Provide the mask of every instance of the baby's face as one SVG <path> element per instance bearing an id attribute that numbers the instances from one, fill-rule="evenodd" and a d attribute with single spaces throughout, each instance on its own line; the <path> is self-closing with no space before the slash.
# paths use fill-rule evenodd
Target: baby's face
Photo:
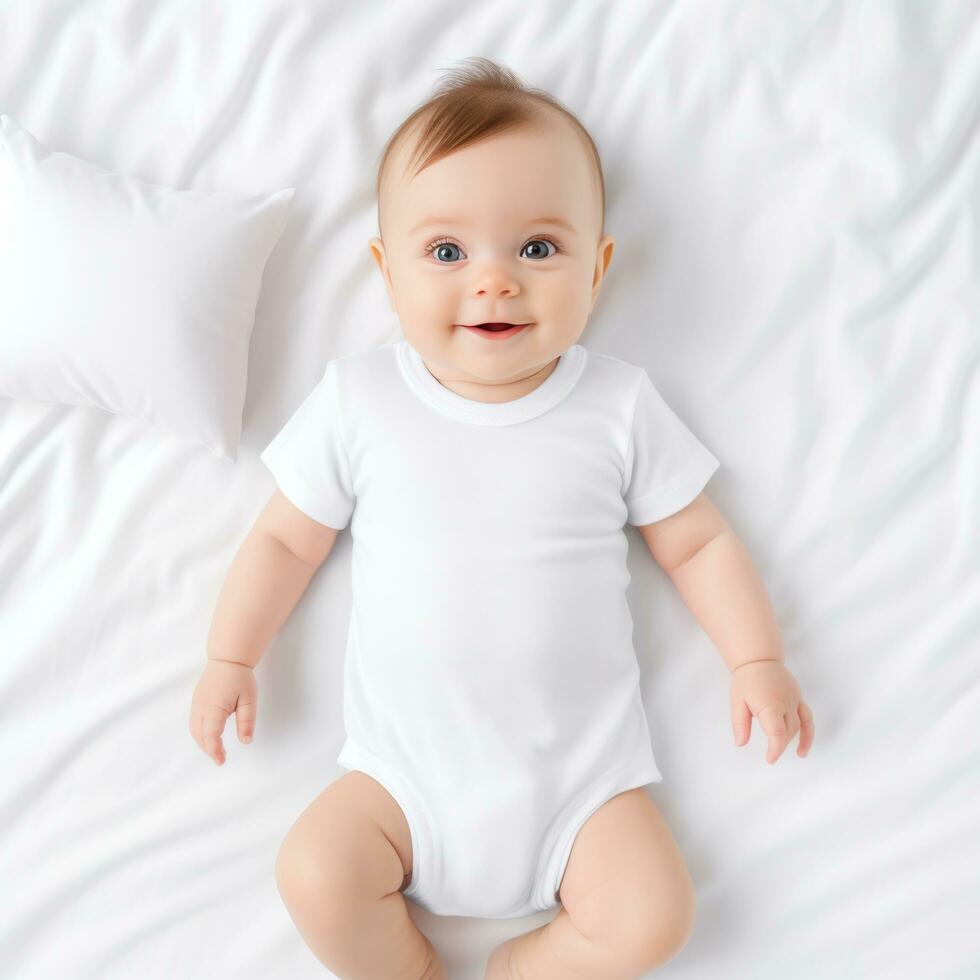
<path id="1" fill-rule="evenodd" d="M 611 235 L 599 239 L 601 205 L 598 184 L 585 150 L 568 123 L 557 120 L 543 128 L 509 131 L 452 153 L 407 181 L 402 174 L 408 150 L 404 144 L 387 169 L 381 219 L 384 238 L 371 238 L 370 247 L 385 280 L 391 306 L 399 318 L 405 338 L 444 379 L 505 385 L 541 369 L 578 340 L 588 320 L 615 245 Z M 466 326 L 485 323 L 529 324 L 508 336 L 496 337 Z"/>

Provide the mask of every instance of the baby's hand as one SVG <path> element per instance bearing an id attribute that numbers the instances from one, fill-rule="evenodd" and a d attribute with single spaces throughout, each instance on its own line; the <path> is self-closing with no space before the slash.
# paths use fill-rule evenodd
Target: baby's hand
<path id="1" fill-rule="evenodd" d="M 250 743 L 254 729 L 257 701 L 257 687 L 252 668 L 238 663 L 208 659 L 193 694 L 189 722 L 190 733 L 201 749 L 220 766 L 226 760 L 221 738 L 226 720 L 232 712 L 236 713 L 238 738 L 244 743 Z"/>
<path id="2" fill-rule="evenodd" d="M 780 661 L 757 661 L 741 665 L 733 672 L 730 697 L 735 743 L 739 747 L 749 741 L 752 717 L 757 716 L 768 738 L 767 762 L 774 763 L 797 733 L 801 733 L 797 753 L 801 758 L 807 754 L 813 741 L 814 731 L 812 712 L 802 699 L 799 685 L 793 676 Z"/>

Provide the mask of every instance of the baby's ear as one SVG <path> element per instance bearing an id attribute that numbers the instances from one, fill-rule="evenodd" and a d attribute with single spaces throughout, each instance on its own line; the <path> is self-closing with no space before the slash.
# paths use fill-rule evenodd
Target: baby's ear
<path id="1" fill-rule="evenodd" d="M 391 310 L 397 314 L 396 306 L 395 306 L 392 286 L 387 268 L 387 260 L 382 240 L 378 237 L 374 237 L 369 240 L 369 247 L 371 254 L 381 273 L 384 281 L 389 303 Z"/>
<path id="2" fill-rule="evenodd" d="M 610 235 L 604 235 L 597 246 L 596 262 L 593 279 L 590 311 L 594 307 L 602 283 L 610 265 L 615 248 L 615 239 Z"/>

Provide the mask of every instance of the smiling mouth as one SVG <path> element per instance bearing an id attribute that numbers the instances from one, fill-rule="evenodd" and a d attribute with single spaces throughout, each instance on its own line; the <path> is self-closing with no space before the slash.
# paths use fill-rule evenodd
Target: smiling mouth
<path id="1" fill-rule="evenodd" d="M 467 324 L 461 324 L 459 325 L 473 329 L 478 329 L 490 332 L 501 332 L 518 327 L 526 326 L 531 324 L 526 323 L 492 322 L 493 323 Z"/>

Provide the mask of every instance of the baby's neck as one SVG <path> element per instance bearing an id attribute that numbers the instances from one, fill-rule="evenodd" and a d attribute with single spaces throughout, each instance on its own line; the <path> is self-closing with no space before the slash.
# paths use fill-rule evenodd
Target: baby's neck
<path id="1" fill-rule="evenodd" d="M 561 357 L 557 357 L 546 365 L 528 376 L 515 381 L 498 383 L 490 382 L 472 382 L 461 380 L 450 380 L 439 377 L 427 362 L 423 362 L 431 375 L 445 387 L 464 398 L 475 401 L 494 404 L 512 401 L 525 396 L 543 384 L 557 367 Z"/>

